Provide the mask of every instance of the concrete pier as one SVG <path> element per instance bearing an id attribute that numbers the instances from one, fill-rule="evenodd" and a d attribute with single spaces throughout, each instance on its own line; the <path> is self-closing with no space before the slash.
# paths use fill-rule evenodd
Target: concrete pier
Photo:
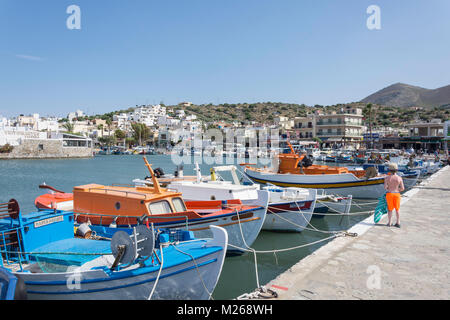
<path id="1" fill-rule="evenodd" d="M 356 225 L 348 231 L 358 233 L 357 238 L 339 237 L 319 249 L 267 284 L 266 287 L 276 291 L 279 295 L 278 299 L 284 300 L 309 299 L 313 300 L 332 299 L 400 299 L 450 299 L 450 167 L 447 166 L 402 196 L 400 212 L 401 220 L 401 228 L 386 226 L 387 215 L 375 226 L 372 216 Z M 396 222 L 394 212 L 392 222 Z"/>

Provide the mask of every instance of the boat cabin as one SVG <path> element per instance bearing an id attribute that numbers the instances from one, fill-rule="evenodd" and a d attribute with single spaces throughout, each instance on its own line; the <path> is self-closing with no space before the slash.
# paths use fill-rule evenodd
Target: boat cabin
<path id="1" fill-rule="evenodd" d="M 128 217 L 137 217 L 157 215 L 187 211 L 183 198 L 181 193 L 170 191 L 169 189 L 139 186 L 134 187 L 107 186 L 95 184 L 89 184 L 87 185 L 77 186 L 73 188 L 74 210 L 75 213 L 93 213 L 101 215 Z M 103 222 L 107 223 L 110 222 L 111 216 L 108 220 Z"/>
<path id="2" fill-rule="evenodd" d="M 282 174 L 304 174 L 308 175 L 323 174 L 337 174 L 352 173 L 358 177 L 362 177 L 365 175 L 365 171 L 361 170 L 350 170 L 345 167 L 334 166 L 318 165 L 311 165 L 305 168 L 301 163 L 305 156 L 304 154 L 301 155 L 295 152 L 291 145 L 289 144 L 291 151 L 290 153 L 280 154 L 278 156 L 279 164 L 277 173 Z"/>

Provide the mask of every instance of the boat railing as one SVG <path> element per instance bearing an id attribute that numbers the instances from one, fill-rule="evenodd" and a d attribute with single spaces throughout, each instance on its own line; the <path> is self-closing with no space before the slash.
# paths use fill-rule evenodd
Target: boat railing
<path id="1" fill-rule="evenodd" d="M 127 198 L 131 194 L 140 196 L 144 199 L 147 199 L 147 195 L 143 193 L 132 191 L 124 190 L 112 189 L 102 188 L 92 187 L 94 188 L 89 188 L 88 191 L 90 192 L 93 190 L 104 191 L 106 195 L 109 192 L 113 192 L 124 193 Z"/>
<path id="2" fill-rule="evenodd" d="M 135 187 L 135 185 L 129 184 L 128 184 L 112 183 L 111 186 L 118 187 Z"/>
<path id="3" fill-rule="evenodd" d="M 16 200 L 12 199 L 6 203 L 0 203 L 0 219 L 10 219 L 10 223 L 2 222 L 0 226 L 0 266 L 4 267 L 4 262 L 8 265 L 18 262 L 22 269 L 22 260 L 27 259 L 27 256 L 22 257 L 22 246 L 23 248 L 22 233 L 23 227 L 21 222 L 22 220 L 19 206 Z"/>
<path id="4" fill-rule="evenodd" d="M 188 230 L 188 220 L 189 220 L 187 215 L 159 216 L 153 215 L 149 215 L 145 214 L 140 216 L 124 216 L 109 214 L 86 213 L 74 213 L 75 217 L 75 221 L 79 221 L 76 219 L 80 216 L 87 216 L 89 221 L 89 217 L 99 217 L 100 219 L 99 225 L 103 225 L 103 219 L 112 219 L 113 222 L 115 222 L 119 219 L 126 219 L 124 220 L 135 219 L 140 224 L 146 224 L 149 219 L 159 219 L 163 220 L 180 219 L 185 219 L 186 230 Z M 128 220 L 128 224 L 131 225 L 129 221 Z"/>

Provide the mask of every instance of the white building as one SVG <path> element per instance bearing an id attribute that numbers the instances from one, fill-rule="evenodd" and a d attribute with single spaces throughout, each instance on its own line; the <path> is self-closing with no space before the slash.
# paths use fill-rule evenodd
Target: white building
<path id="1" fill-rule="evenodd" d="M 41 131 L 59 131 L 59 124 L 57 119 L 55 118 L 40 118 L 36 121 L 35 128 L 36 130 Z"/>
<path id="2" fill-rule="evenodd" d="M 180 110 L 176 110 L 176 116 L 181 119 L 185 117 L 185 111 L 182 109 L 178 109 Z"/>
<path id="3" fill-rule="evenodd" d="M 180 119 L 175 119 L 175 118 L 164 115 L 165 116 L 158 116 L 157 123 L 160 126 L 175 127 L 180 125 L 181 121 Z"/>
<path id="4" fill-rule="evenodd" d="M 145 124 L 145 125 L 150 127 L 156 125 L 159 116 L 165 116 L 166 114 L 166 107 L 162 107 L 161 105 L 152 105 L 150 106 L 142 106 L 135 109 L 130 115 L 129 120 Z"/>
<path id="5" fill-rule="evenodd" d="M 122 113 L 118 115 L 113 115 L 113 121 L 117 122 L 117 127 L 122 130 L 126 130 L 128 126 L 128 121 L 130 120 L 131 116 L 126 114 L 127 113 Z"/>

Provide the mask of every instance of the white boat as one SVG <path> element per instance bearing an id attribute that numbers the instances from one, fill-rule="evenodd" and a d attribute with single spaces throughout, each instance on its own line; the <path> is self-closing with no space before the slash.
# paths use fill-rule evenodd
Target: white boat
<path id="1" fill-rule="evenodd" d="M 262 229 L 265 230 L 301 232 L 309 223 L 317 207 L 317 201 L 320 201 L 318 213 L 335 212 L 339 212 L 348 213 L 351 206 L 351 197 L 334 198 L 322 193 L 321 197 L 317 198 L 317 190 L 313 189 L 293 188 L 281 188 L 274 186 L 270 186 L 262 187 L 258 184 L 242 184 L 237 175 L 237 169 L 234 165 L 226 166 L 217 166 L 212 169 L 212 177 L 208 180 L 201 176 L 198 166 L 196 164 L 197 177 L 197 181 L 174 181 L 168 187 L 182 193 L 185 200 L 228 200 L 237 199 L 241 200 L 243 204 L 253 204 L 258 198 L 258 192 L 267 191 L 269 195 L 269 202 L 266 216 Z M 229 172 L 233 181 L 227 181 L 220 176 L 219 172 Z M 147 180 L 132 180 L 136 183 L 147 184 Z"/>

